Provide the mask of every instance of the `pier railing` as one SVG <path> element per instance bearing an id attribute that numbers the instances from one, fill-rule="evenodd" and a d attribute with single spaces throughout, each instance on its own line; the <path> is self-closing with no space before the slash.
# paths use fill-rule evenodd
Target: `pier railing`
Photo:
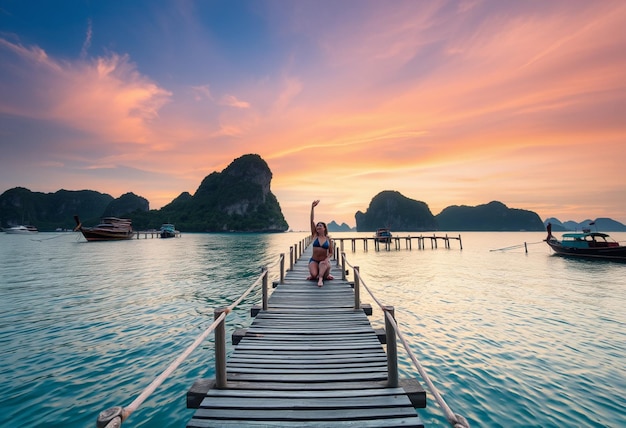
<path id="1" fill-rule="evenodd" d="M 341 252 L 341 263 L 343 274 L 345 277 L 346 266 L 352 267 L 354 274 L 354 283 L 355 309 L 360 309 L 360 288 L 362 285 L 383 312 L 385 317 L 385 334 L 387 351 L 388 373 L 388 386 L 393 387 L 397 387 L 399 381 L 398 377 L 397 348 L 396 336 L 402 343 L 404 348 L 424 382 L 428 385 L 428 387 L 451 426 L 455 428 L 469 428 L 469 424 L 465 417 L 454 413 L 450 408 L 439 391 L 430 379 L 427 373 L 419 362 L 416 357 L 401 331 L 395 319 L 395 307 L 383 305 L 376 297 L 372 291 L 362 279 L 359 266 L 352 266 L 347 260 L 345 253 Z"/>

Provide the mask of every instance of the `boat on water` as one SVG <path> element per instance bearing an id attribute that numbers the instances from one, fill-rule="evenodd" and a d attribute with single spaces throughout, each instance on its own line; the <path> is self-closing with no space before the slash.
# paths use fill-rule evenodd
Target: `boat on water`
<path id="1" fill-rule="evenodd" d="M 379 242 L 390 242 L 391 240 L 392 235 L 389 228 L 380 228 L 376 230 L 375 239 Z"/>
<path id="2" fill-rule="evenodd" d="M 74 231 L 80 231 L 87 241 L 109 241 L 130 239 L 134 237 L 134 233 L 132 229 L 131 220 L 114 217 L 104 217 L 99 224 L 93 227 L 83 227 L 78 216 L 74 216 L 77 225 Z"/>
<path id="3" fill-rule="evenodd" d="M 160 229 L 160 237 L 163 238 L 172 238 L 176 236 L 176 232 L 175 227 L 173 224 L 167 223 L 163 223 Z"/>
<path id="4" fill-rule="evenodd" d="M 575 232 L 563 233 L 561 241 L 552 235 L 550 222 L 547 226 L 548 237 L 544 240 L 557 255 L 570 256 L 588 258 L 596 258 L 618 260 L 626 261 L 626 247 L 613 239 L 607 233 L 593 232 L 589 229 L 585 229 L 581 232 Z"/>
<path id="5" fill-rule="evenodd" d="M 5 229 L 4 228 L 4 232 L 10 234 L 30 234 L 37 233 L 38 229 L 34 226 L 30 225 L 19 225 L 17 226 L 12 227 Z"/>

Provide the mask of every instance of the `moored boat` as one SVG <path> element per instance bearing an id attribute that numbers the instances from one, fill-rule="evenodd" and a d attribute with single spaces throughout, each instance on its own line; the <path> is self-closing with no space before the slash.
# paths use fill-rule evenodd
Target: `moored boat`
<path id="1" fill-rule="evenodd" d="M 104 217 L 99 224 L 93 227 L 83 227 L 78 216 L 73 216 L 77 224 L 75 231 L 80 231 L 87 241 L 107 241 L 131 239 L 134 235 L 130 219 L 125 219 L 114 217 Z"/>
<path id="2" fill-rule="evenodd" d="M 390 242 L 391 240 L 392 235 L 389 228 L 380 228 L 376 230 L 375 239 L 379 242 Z"/>
<path id="3" fill-rule="evenodd" d="M 5 229 L 4 228 L 5 233 L 12 234 L 30 234 L 37 233 L 38 229 L 34 226 L 30 225 L 19 225 L 17 226 L 12 227 Z"/>
<path id="4" fill-rule="evenodd" d="M 551 234 L 551 224 L 548 222 L 547 229 L 548 235 L 545 241 L 556 254 L 566 256 L 620 260 L 626 261 L 626 246 L 621 245 L 607 234 L 599 232 L 591 232 L 590 229 L 585 229 L 581 232 L 575 232 L 563 233 L 561 241 Z"/>
<path id="5" fill-rule="evenodd" d="M 173 224 L 167 223 L 165 223 L 161 226 L 160 231 L 160 237 L 163 238 L 172 238 L 176 236 L 176 232 L 175 227 Z"/>

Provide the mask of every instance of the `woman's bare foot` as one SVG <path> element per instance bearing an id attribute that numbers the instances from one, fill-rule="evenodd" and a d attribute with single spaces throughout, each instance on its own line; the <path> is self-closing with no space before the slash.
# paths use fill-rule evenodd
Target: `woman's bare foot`
<path id="1" fill-rule="evenodd" d="M 318 287 L 322 287 L 323 285 L 323 278 L 321 277 L 319 278 L 318 279 L 318 284 L 317 282 Z"/>

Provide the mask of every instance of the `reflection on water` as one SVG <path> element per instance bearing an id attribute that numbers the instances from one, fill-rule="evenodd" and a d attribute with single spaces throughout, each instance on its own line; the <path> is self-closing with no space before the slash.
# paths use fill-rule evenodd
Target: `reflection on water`
<path id="1" fill-rule="evenodd" d="M 624 372 L 625 338 L 626 264 L 553 258 L 540 233 L 463 233 L 463 251 L 454 240 L 449 249 L 365 251 L 358 245 L 354 253 L 348 244 L 344 251 L 382 302 L 396 307 L 396 316 L 420 361 L 455 412 L 465 415 L 473 426 L 560 426 L 567 420 L 578 426 L 620 426 L 626 385 Z M 212 322 L 214 308 L 231 304 L 256 278 L 262 266 L 269 265 L 272 278 L 278 277 L 275 264 L 304 234 L 183 234 L 183 238 L 87 243 L 72 234 L 39 234 L 38 238 L 0 234 L 0 408 L 0 426 L 30 426 L 44 423 L 74 427 L 92 426 L 99 411 L 114 405 L 127 405 Z M 182 427 L 193 412 L 185 409 L 185 393 L 196 378 L 212 377 L 213 346 L 209 338 L 123 426 L 128 427 Z M 249 308 L 260 301 L 259 289 L 229 317 L 227 334 L 250 323 Z M 420 413 L 429 426 L 447 426 L 431 399 L 431 407 Z M 405 355 L 399 364 L 403 377 L 417 377 Z M 529 250 L 489 251 L 527 242 Z M 382 313 L 375 308 L 371 323 L 382 327 Z M 362 291 L 364 302 L 375 303 Z"/>

